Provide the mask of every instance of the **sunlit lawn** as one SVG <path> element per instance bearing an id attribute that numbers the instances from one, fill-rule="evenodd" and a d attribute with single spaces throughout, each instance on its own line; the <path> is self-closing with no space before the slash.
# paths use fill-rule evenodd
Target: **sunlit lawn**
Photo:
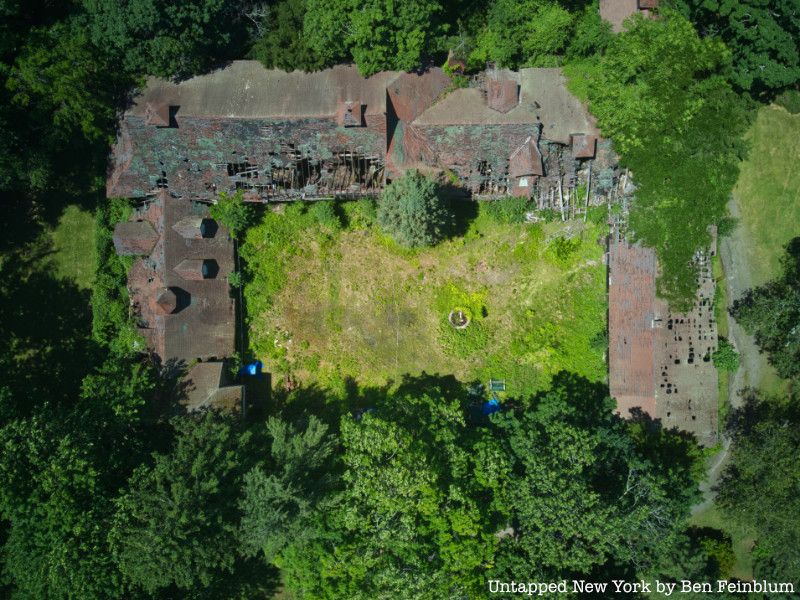
<path id="1" fill-rule="evenodd" d="M 752 244 L 747 250 L 754 281 L 757 285 L 773 278 L 780 273 L 780 260 L 785 245 L 791 238 L 800 235 L 800 170 L 796 167 L 800 162 L 800 115 L 791 115 L 784 109 L 774 106 L 760 108 L 757 120 L 749 135 L 751 147 L 748 159 L 742 165 L 739 179 L 734 192 L 739 205 L 742 225 L 746 227 Z"/>
<path id="2" fill-rule="evenodd" d="M 87 289 L 91 287 L 95 268 L 95 223 L 93 214 L 74 205 L 66 207 L 57 225 L 51 232 L 53 247 L 52 259 L 56 275 L 61 278 L 71 280 L 81 288 Z"/>

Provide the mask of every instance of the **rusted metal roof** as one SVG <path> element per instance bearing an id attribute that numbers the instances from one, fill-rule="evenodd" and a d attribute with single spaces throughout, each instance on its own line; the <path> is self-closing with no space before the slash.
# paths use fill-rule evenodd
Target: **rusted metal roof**
<path id="1" fill-rule="evenodd" d="M 401 121 L 410 123 L 425 111 L 431 107 L 451 83 L 450 78 L 440 69 L 433 69 L 421 74 L 415 73 L 404 73 L 389 83 L 386 89 L 389 107 L 393 112 L 395 117 Z"/>
<path id="2" fill-rule="evenodd" d="M 184 396 L 182 402 L 187 411 L 194 411 L 206 408 L 222 409 L 236 412 L 241 410 L 244 391 L 243 385 L 226 385 L 226 380 L 223 362 L 219 361 L 197 363 L 191 368 L 183 379 L 184 385 Z"/>
<path id="3" fill-rule="evenodd" d="M 654 383 L 653 326 L 657 271 L 655 254 L 652 249 L 630 244 L 624 240 L 610 244 L 609 254 L 609 382 L 611 395 L 617 400 L 617 411 L 624 416 L 632 409 L 639 408 L 652 417 L 656 418 L 656 405 Z"/>
<path id="4" fill-rule="evenodd" d="M 512 153 L 509 159 L 509 174 L 513 177 L 520 177 L 534 175 L 540 176 L 544 174 L 542 162 L 542 157 L 537 144 L 533 137 L 528 137 L 525 142 Z"/>
<path id="5" fill-rule="evenodd" d="M 218 359 L 230 356 L 234 350 L 235 321 L 234 302 L 230 295 L 227 274 L 234 270 L 232 242 L 226 230 L 220 225 L 210 230 L 206 237 L 185 237 L 175 230 L 174 224 L 198 218 L 202 220 L 208 219 L 208 206 L 186 199 L 174 198 L 163 191 L 137 213 L 135 218 L 147 220 L 159 234 L 159 238 L 151 253 L 135 262 L 130 269 L 128 285 L 131 299 L 140 329 L 153 353 L 165 364 L 172 362 L 186 364 L 197 359 L 203 360 Z M 201 265 L 207 262 L 213 262 L 215 269 L 212 277 L 186 278 L 186 266 Z"/>
<path id="6" fill-rule="evenodd" d="M 701 254 L 697 259 L 700 276 L 700 286 L 692 310 L 687 313 L 673 313 L 666 302 L 656 297 L 655 290 L 657 267 L 655 251 L 620 240 L 611 242 L 609 250 L 609 379 L 611 395 L 617 400 L 617 411 L 624 416 L 637 407 L 669 428 L 675 427 L 694 434 L 700 443 L 709 446 L 717 442 L 718 375 L 710 357 L 717 347 L 717 330 L 713 315 L 714 283 L 708 258 Z"/>
<path id="7" fill-rule="evenodd" d="M 156 128 L 149 126 L 139 117 L 127 114 L 121 123 L 118 141 L 114 149 L 107 192 L 110 197 L 142 198 L 156 194 L 161 189 L 167 189 L 173 195 L 191 199 L 211 200 L 224 190 L 230 192 L 240 187 L 268 195 L 289 187 L 310 195 L 343 185 L 331 177 L 335 165 L 355 154 L 360 155 L 382 168 L 386 147 L 386 118 L 365 116 L 366 127 L 340 127 L 333 118 L 301 119 L 290 121 L 178 117 L 178 128 Z"/>

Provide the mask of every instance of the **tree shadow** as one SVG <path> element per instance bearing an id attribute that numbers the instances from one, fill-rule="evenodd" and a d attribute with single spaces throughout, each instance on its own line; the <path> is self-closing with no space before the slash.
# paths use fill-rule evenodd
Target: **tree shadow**
<path id="1" fill-rule="evenodd" d="M 83 377 L 100 359 L 99 347 L 91 338 L 90 294 L 68 281 L 56 279 L 42 263 L 42 258 L 52 251 L 50 244 L 38 243 L 6 255 L 0 265 L 0 360 L 4 376 L 3 385 L 10 391 L 11 408 L 15 414 L 26 415 L 44 403 L 66 404 L 74 402 L 78 395 Z"/>
<path id="2" fill-rule="evenodd" d="M 472 199 L 469 191 L 464 188 L 448 182 L 437 186 L 442 198 L 446 200 L 451 210 L 452 218 L 448 235 L 449 239 L 463 237 L 467 232 L 472 222 L 477 218 L 479 211 L 478 203 Z"/>

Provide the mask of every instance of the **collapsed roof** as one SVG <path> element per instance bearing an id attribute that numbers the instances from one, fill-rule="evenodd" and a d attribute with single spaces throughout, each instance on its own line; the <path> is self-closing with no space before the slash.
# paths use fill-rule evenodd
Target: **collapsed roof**
<path id="1" fill-rule="evenodd" d="M 687 313 L 673 313 L 666 302 L 656 297 L 657 260 L 654 250 L 630 243 L 623 239 L 612 239 L 609 250 L 609 378 L 610 393 L 617 401 L 617 412 L 626 417 L 639 411 L 661 422 L 665 428 L 676 427 L 695 434 L 700 443 L 708 446 L 715 445 L 717 438 L 717 373 L 710 356 L 717 349 L 717 329 L 713 314 L 714 282 L 707 257 L 698 259 L 700 271 L 700 287 L 692 309 Z"/>
<path id="2" fill-rule="evenodd" d="M 598 135 L 588 110 L 568 90 L 561 69 L 499 70 L 488 72 L 477 86 L 452 90 L 449 77 L 439 68 L 421 74 L 385 72 L 363 79 L 353 66 L 339 66 L 315 73 L 269 71 L 256 61 L 236 61 L 224 69 L 179 83 L 152 79 L 122 120 L 108 179 L 108 196 L 139 198 L 151 197 L 166 189 L 175 197 L 210 201 L 220 192 L 244 188 L 248 200 L 319 197 L 334 195 L 375 195 L 388 177 L 394 177 L 409 168 L 427 167 L 454 170 L 475 193 L 480 189 L 470 178 L 487 176 L 483 163 L 490 163 L 493 178 L 506 178 L 509 156 L 529 137 L 569 146 L 572 134 Z M 153 120 L 154 107 L 170 107 L 169 127 Z"/>

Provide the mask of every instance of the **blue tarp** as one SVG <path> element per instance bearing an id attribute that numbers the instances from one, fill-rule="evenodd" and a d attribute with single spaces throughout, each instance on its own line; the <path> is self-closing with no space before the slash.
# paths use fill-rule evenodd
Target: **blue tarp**
<path id="1" fill-rule="evenodd" d="M 492 414 L 501 410 L 500 405 L 498 399 L 493 397 L 493 398 L 483 404 L 482 409 L 482 413 L 484 416 L 488 416 Z"/>
<path id="2" fill-rule="evenodd" d="M 244 375 L 253 376 L 260 376 L 263 368 L 263 363 L 259 360 L 258 360 L 245 365 L 240 369 L 239 373 Z"/>

